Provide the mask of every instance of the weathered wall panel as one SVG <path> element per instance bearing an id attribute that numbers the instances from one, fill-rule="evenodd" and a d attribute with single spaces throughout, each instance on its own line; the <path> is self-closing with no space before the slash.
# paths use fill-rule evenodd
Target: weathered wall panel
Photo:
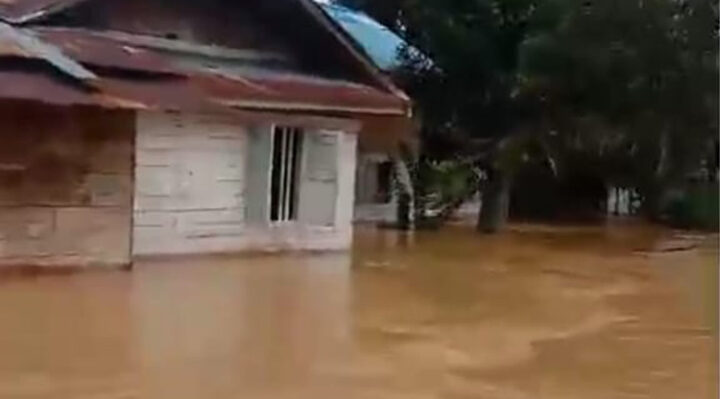
<path id="1" fill-rule="evenodd" d="M 135 216 L 135 227 L 134 250 L 137 255 L 189 252 L 209 252 L 212 248 L 211 242 L 241 235 L 244 216 L 243 201 L 244 159 L 247 138 L 243 127 L 230 121 L 194 116 L 157 113 L 141 113 L 138 117 Z"/>
<path id="2" fill-rule="evenodd" d="M 122 266 L 130 263 L 130 236 L 132 193 L 132 166 L 134 131 L 134 116 L 130 113 L 74 108 L 59 108 L 25 104 L 4 103 L 0 107 L 0 229 L 0 266 L 61 266 L 78 267 L 94 265 Z"/>

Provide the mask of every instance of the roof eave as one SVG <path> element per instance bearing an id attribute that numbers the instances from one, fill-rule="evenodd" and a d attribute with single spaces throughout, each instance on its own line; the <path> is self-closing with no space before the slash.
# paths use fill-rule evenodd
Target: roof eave
<path id="1" fill-rule="evenodd" d="M 294 103 L 270 102 L 247 100 L 219 100 L 218 103 L 235 108 L 258 110 L 287 111 L 291 112 L 295 111 L 316 112 L 341 113 L 348 114 L 359 114 L 370 115 L 408 117 L 408 113 L 405 109 L 385 107 L 366 107 L 340 106 L 306 103 Z"/>

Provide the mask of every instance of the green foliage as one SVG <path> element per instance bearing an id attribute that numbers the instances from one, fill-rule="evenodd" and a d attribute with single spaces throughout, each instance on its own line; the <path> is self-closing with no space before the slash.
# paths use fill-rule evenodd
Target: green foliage
<path id="1" fill-rule="evenodd" d="M 717 33 L 718 15 L 716 5 L 707 1 L 646 0 L 639 2 L 606 0 L 582 4 L 569 1 L 557 1 L 554 7 L 566 9 L 563 19 L 555 21 L 554 26 L 524 42 L 521 65 L 527 90 L 546 100 L 548 115 L 552 117 L 551 125 L 560 132 L 557 149 L 564 155 L 568 167 L 577 168 L 577 162 L 594 164 L 598 174 L 608 182 L 638 189 L 645 198 L 650 212 L 657 212 L 653 205 L 665 189 L 686 179 L 688 175 L 701 167 L 708 149 L 717 133 L 718 107 Z M 583 158 L 577 158 L 578 149 Z"/>
<path id="2" fill-rule="evenodd" d="M 523 117 L 528 111 L 519 95 L 518 50 L 528 33 L 528 22 L 534 2 L 525 0 L 503 1 L 472 1 L 408 0 L 402 16 L 405 37 L 412 46 L 421 52 L 407 52 L 407 68 L 400 72 L 400 81 L 404 82 L 413 97 L 417 99 L 419 111 L 429 122 L 428 129 L 458 131 L 466 138 L 483 138 L 500 139 L 515 127 L 523 122 Z M 426 62 L 427 56 L 433 63 Z"/>
<path id="3" fill-rule="evenodd" d="M 607 184 L 638 189 L 649 212 L 657 212 L 658 200 L 668 188 L 678 184 L 703 165 L 718 128 L 718 6 L 709 0 L 590 0 L 345 0 L 384 20 L 413 47 L 405 53 L 405 67 L 398 71 L 396 78 L 414 100 L 422 122 L 423 156 L 434 159 L 460 158 L 491 171 L 495 169 L 511 174 L 542 159 L 559 178 L 567 171 L 580 170 L 596 176 Z"/>
<path id="4" fill-rule="evenodd" d="M 454 211 L 476 192 L 479 177 L 476 169 L 466 162 L 457 159 L 438 161 L 423 157 L 416 159 L 406 155 L 402 160 L 408 171 L 413 194 L 412 198 L 407 195 L 409 190 L 400 181 L 399 170 L 396 170 L 394 189 L 398 198 L 400 197 L 398 213 L 397 227 L 408 229 L 410 212 L 416 227 L 421 229 L 438 227 L 452 215 Z"/>
<path id="5" fill-rule="evenodd" d="M 422 165 L 420 179 L 424 186 L 424 191 L 427 197 L 425 202 L 430 209 L 439 209 L 445 206 L 445 204 L 451 203 L 458 199 L 467 197 L 468 184 L 472 182 L 477 176 L 469 165 L 459 162 L 450 160 L 440 161 L 432 161 L 426 160 Z"/>
<path id="6" fill-rule="evenodd" d="M 679 194 L 669 200 L 664 206 L 662 210 L 663 216 L 671 224 L 683 228 L 692 228 L 717 231 L 720 218 L 719 212 L 720 206 L 717 185 L 709 183 L 701 184 L 696 183 L 687 185 L 680 190 Z"/>

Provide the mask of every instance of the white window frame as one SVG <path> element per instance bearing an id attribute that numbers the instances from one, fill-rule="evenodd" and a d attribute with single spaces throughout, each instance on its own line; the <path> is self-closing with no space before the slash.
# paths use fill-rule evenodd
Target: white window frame
<path id="1" fill-rule="evenodd" d="M 302 180 L 301 172 L 305 150 L 303 144 L 305 132 L 301 127 L 272 124 L 271 128 L 270 165 L 269 171 L 268 198 L 269 205 L 267 215 L 270 225 L 281 225 L 292 224 L 298 222 L 299 206 L 299 191 Z M 279 132 L 283 134 L 280 140 L 281 153 L 278 189 L 278 201 L 279 209 L 274 209 L 275 205 L 273 198 L 273 184 L 275 169 L 275 156 L 276 136 Z M 295 131 L 300 136 L 295 141 L 291 140 Z M 300 146 L 299 151 L 295 157 L 290 156 L 298 150 L 293 146 Z"/>

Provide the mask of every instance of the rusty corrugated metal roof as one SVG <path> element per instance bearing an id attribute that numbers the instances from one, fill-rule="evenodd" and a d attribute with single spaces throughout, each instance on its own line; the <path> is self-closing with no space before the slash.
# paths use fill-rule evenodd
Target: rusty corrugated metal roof
<path id="1" fill-rule="evenodd" d="M 309 111 L 321 111 L 370 114 L 404 114 L 406 103 L 401 99 L 370 87 L 358 85 L 348 85 L 343 82 L 333 83 L 320 83 L 312 79 L 288 79 L 280 77 L 248 78 L 243 81 L 225 77 L 197 76 L 192 80 L 210 92 L 213 100 L 237 108 Z"/>
<path id="2" fill-rule="evenodd" d="M 21 73 L 23 88 L 0 89 L 0 94 L 12 98 L 32 99 L 33 93 L 40 101 L 64 104 L 72 103 L 116 107 L 185 110 L 218 110 L 224 108 L 282 111 L 304 111 L 358 114 L 406 115 L 409 104 L 405 99 L 366 85 L 308 75 L 297 70 L 273 69 L 277 66 L 261 68 L 266 59 L 276 64 L 277 59 L 255 52 L 245 52 L 231 49 L 225 54 L 223 48 L 186 44 L 157 48 L 156 38 L 148 46 L 146 37 L 124 34 L 119 37 L 107 32 L 97 32 L 78 29 L 40 29 L 19 31 L 12 27 L 7 27 L 12 34 L 0 36 L 14 39 L 17 33 L 30 36 L 42 45 L 13 47 L 18 41 L 9 41 L 4 55 L 0 44 L 0 56 L 23 57 L 28 49 L 31 56 L 54 65 L 58 71 L 80 81 L 84 80 L 78 70 L 87 70 L 93 76 L 92 89 L 75 87 L 52 77 L 38 76 L 36 81 L 32 81 L 32 74 L 15 71 L 2 72 L 4 81 L 14 85 L 9 77 Z M 36 47 L 53 51 L 35 52 Z M 58 65 L 58 58 L 65 64 Z M 187 61 L 190 52 L 192 62 Z"/>
<path id="3" fill-rule="evenodd" d="M 0 98 L 13 100 L 32 101 L 61 106 L 78 105 L 100 106 L 106 108 L 127 108 L 142 109 L 144 105 L 131 100 L 117 97 L 109 93 L 104 93 L 92 90 L 86 90 L 76 86 L 69 85 L 54 78 L 53 76 L 32 71 L 5 70 L 0 72 Z"/>
<path id="4" fill-rule="evenodd" d="M 364 94 L 353 89 L 345 89 L 333 96 L 327 95 L 327 89 L 310 84 L 304 85 L 293 84 L 293 90 L 265 89 L 269 86 L 260 86 L 218 76 L 199 75 L 167 79 L 138 79 L 104 76 L 95 83 L 92 90 L 68 84 L 50 75 L 35 71 L 5 71 L 0 71 L 0 98 L 20 100 L 29 100 L 58 105 L 93 105 L 109 108 L 170 110 L 201 112 L 221 112 L 233 109 L 241 109 L 290 112 L 297 111 L 327 112 L 335 114 L 403 114 L 396 99 Z M 273 82 L 277 86 L 283 83 Z"/>
<path id="5" fill-rule="evenodd" d="M 104 77 L 98 86 L 102 92 L 115 99 L 122 99 L 131 104 L 135 104 L 144 109 L 202 112 L 221 112 L 228 109 L 220 104 L 214 103 L 202 89 L 194 85 L 187 78 L 171 79 L 132 79 L 113 77 Z"/>
<path id="6" fill-rule="evenodd" d="M 358 109 L 362 108 L 379 110 L 383 109 L 392 110 L 402 109 L 406 104 L 404 100 L 395 96 L 365 85 L 355 84 L 341 81 L 337 82 L 311 79 L 302 79 L 301 77 L 289 78 L 278 76 L 267 75 L 261 78 L 248 78 L 248 81 L 260 86 L 273 93 L 277 93 L 280 100 L 291 100 L 300 103 L 308 100 L 317 104 L 336 105 L 340 107 L 354 108 Z"/>
<path id="7" fill-rule="evenodd" d="M 313 0 L 295 0 L 314 20 L 330 33 L 341 46 L 372 78 L 379 85 L 396 96 L 402 98 L 406 101 L 410 101 L 405 94 L 390 81 L 376 66 L 358 43 L 345 32 L 342 27 L 338 24 Z M 25 24 L 45 17 L 88 0 L 0 0 L 0 20 L 13 24 Z"/>
<path id="8" fill-rule="evenodd" d="M 137 80 L 115 77 L 102 79 L 98 86 L 103 92 L 113 96 L 142 104 L 147 108 L 203 111 L 211 109 L 216 111 L 221 107 L 228 108 L 279 111 L 321 111 L 350 114 L 404 114 L 402 100 L 380 91 L 368 92 L 361 88 L 320 85 L 309 82 L 255 81 L 243 81 L 215 75 L 199 74 L 177 79 L 147 79 Z"/>
<path id="9" fill-rule="evenodd" d="M 163 74 L 182 74 L 167 58 L 150 50 L 113 39 L 99 33 L 78 29 L 37 28 L 32 31 L 36 36 L 60 49 L 69 56 L 82 63 L 102 67 Z"/>
<path id="10" fill-rule="evenodd" d="M 340 115 L 315 115 L 311 113 L 292 113 L 236 109 L 208 101 L 206 97 L 189 86 L 168 80 L 163 82 L 143 83 L 124 80 L 102 79 L 103 92 L 96 92 L 81 90 L 57 81 L 51 77 L 27 71 L 0 71 L 0 98 L 22 101 L 41 102 L 47 104 L 61 106 L 97 106 L 110 109 L 159 110 L 181 110 L 225 115 L 232 118 L 255 123 L 264 123 L 269 122 L 300 126 L 311 128 L 339 129 L 349 131 L 358 131 L 361 125 L 357 119 L 364 121 L 366 117 L 348 119 Z M 46 94 L 40 98 L 39 93 Z"/>

